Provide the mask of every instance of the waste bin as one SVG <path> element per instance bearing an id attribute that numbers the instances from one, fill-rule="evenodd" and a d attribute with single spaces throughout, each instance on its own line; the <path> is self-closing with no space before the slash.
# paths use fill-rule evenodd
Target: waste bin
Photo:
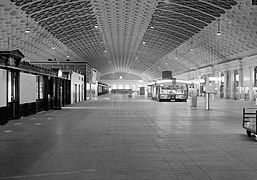
<path id="1" fill-rule="evenodd" d="M 193 96 L 192 95 L 191 100 L 190 106 L 193 107 L 197 107 L 197 96 Z"/>
<path id="2" fill-rule="evenodd" d="M 206 93 L 205 102 L 205 108 L 206 110 L 210 110 L 210 93 Z"/>

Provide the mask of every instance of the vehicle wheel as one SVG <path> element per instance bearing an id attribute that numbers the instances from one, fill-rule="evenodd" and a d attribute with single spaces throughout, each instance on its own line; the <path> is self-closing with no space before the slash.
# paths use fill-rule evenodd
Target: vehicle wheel
<path id="1" fill-rule="evenodd" d="M 251 132 L 247 130 L 246 129 L 247 136 L 250 137 L 251 136 Z"/>

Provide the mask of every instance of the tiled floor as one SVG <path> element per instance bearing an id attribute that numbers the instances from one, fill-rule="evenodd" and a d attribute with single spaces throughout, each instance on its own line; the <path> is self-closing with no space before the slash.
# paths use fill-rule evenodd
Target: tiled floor
<path id="1" fill-rule="evenodd" d="M 219 100 L 211 101 L 211 110 L 204 110 L 204 98 L 198 98 L 198 107 L 190 107 L 190 102 L 160 102 L 149 100 L 143 96 L 134 96 L 130 98 L 124 95 L 110 95 L 72 105 L 59 110 L 40 113 L 18 120 L 11 121 L 8 125 L 0 127 L 0 179 L 37 180 L 47 179 L 74 180 L 106 179 L 117 180 L 174 180 L 206 180 L 210 179 L 217 180 L 257 179 L 257 143 L 254 137 L 248 138 L 242 126 L 242 107 L 257 107 L 253 102 L 247 102 L 228 100 Z"/>

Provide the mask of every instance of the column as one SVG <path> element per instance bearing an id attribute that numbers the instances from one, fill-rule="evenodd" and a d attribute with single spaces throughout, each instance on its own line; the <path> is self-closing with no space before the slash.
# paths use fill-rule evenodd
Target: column
<path id="1" fill-rule="evenodd" d="M 218 80 L 217 89 L 218 87 L 217 92 L 217 97 L 220 98 L 220 91 L 221 79 L 220 80 L 219 82 Z M 221 78 L 221 73 L 220 71 L 219 73 L 218 71 L 217 76 Z"/>
<path id="2" fill-rule="evenodd" d="M 242 63 L 240 60 L 240 68 L 238 69 L 239 79 L 239 99 L 242 100 L 242 95 L 243 81 L 243 72 Z"/>
<path id="3" fill-rule="evenodd" d="M 253 91 L 254 83 L 254 67 L 252 66 L 248 68 L 250 69 L 250 80 L 249 95 L 249 101 L 254 101 L 254 95 Z"/>
<path id="4" fill-rule="evenodd" d="M 223 71 L 224 77 L 224 97 L 222 98 L 226 99 L 228 97 L 227 93 L 229 93 L 227 91 L 228 81 L 227 77 L 228 79 L 227 71 L 225 71 L 224 73 Z"/>
<path id="5" fill-rule="evenodd" d="M 230 99 L 233 99 L 234 101 L 235 97 L 235 71 L 234 70 L 230 70 L 230 77 L 231 75 L 230 80 Z"/>

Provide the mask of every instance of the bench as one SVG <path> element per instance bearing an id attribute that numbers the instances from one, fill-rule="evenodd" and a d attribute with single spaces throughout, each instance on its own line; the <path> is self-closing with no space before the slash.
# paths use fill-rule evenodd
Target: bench
<path id="1" fill-rule="evenodd" d="M 248 136 L 249 137 L 250 137 L 252 133 L 256 135 L 257 129 L 256 131 L 257 123 L 256 119 L 257 117 L 257 109 L 255 108 L 243 108 L 243 125 L 242 125 L 245 130 L 246 128 L 246 132 Z"/>

